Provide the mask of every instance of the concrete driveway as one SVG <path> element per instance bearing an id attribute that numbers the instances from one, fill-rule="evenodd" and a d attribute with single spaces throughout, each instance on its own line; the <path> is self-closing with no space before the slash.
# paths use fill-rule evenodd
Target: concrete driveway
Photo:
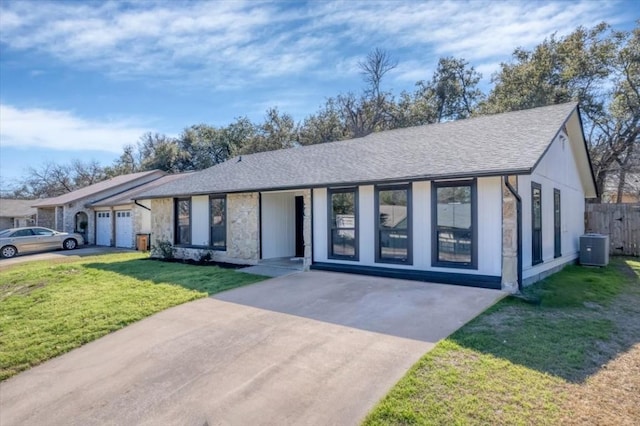
<path id="1" fill-rule="evenodd" d="M 6 259 L 4 258 L 0 258 L 0 268 L 12 265 L 29 262 L 43 260 L 74 259 L 78 259 L 82 257 L 117 252 L 126 252 L 132 250 L 111 247 L 97 246 L 82 246 L 81 248 L 70 250 L 60 250 L 45 252 L 38 252 L 26 254 L 21 254 L 15 257 Z"/>
<path id="2" fill-rule="evenodd" d="M 2 384 L 0 394 L 0 424 L 95 425 L 171 424 L 192 425 L 356 425 L 373 406 L 416 361 L 436 343 L 500 299 L 504 294 L 498 291 L 314 271 L 280 277 L 172 308 L 123 329 L 23 373 Z"/>

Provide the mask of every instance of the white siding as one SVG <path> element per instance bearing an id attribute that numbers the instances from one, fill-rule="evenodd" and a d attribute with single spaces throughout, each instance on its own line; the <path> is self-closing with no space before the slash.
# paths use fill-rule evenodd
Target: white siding
<path id="1" fill-rule="evenodd" d="M 584 214 L 585 206 L 584 191 L 572 149 L 566 134 L 561 133 L 552 144 L 534 171 L 531 176 L 521 176 L 518 180 L 518 190 L 523 200 L 523 275 L 525 279 L 533 276 L 577 258 L 579 249 L 579 236 L 584 233 Z M 543 263 L 532 267 L 531 216 L 531 181 L 541 184 L 542 195 L 542 251 Z M 561 257 L 554 260 L 554 201 L 553 197 L 554 189 L 559 189 L 561 194 Z M 561 136 L 566 140 L 563 144 Z"/>
<path id="2" fill-rule="evenodd" d="M 149 210 L 143 208 L 137 205 L 137 215 L 139 215 L 139 222 L 137 225 L 139 228 L 134 231 L 137 233 L 143 233 L 147 234 L 151 233 L 151 214 L 150 207 L 151 209 L 151 204 L 150 200 L 142 200 L 138 203 L 147 207 Z"/>
<path id="3" fill-rule="evenodd" d="M 313 254 L 315 262 L 324 262 L 405 269 L 500 276 L 501 272 L 502 209 L 501 178 L 478 178 L 478 270 L 431 267 L 431 182 L 416 182 L 412 183 L 413 243 L 413 265 L 399 265 L 375 262 L 374 186 L 370 185 L 358 187 L 359 261 L 352 261 L 328 259 L 327 189 L 323 188 L 313 189 Z"/>
<path id="4" fill-rule="evenodd" d="M 191 200 L 191 244 L 199 246 L 208 246 L 209 242 L 209 197 L 206 195 L 202 196 L 193 196 Z"/>
<path id="5" fill-rule="evenodd" d="M 263 259 L 283 257 L 291 257 L 295 255 L 295 193 L 289 192 L 281 193 L 262 193 L 262 220 L 261 224 L 262 254 Z"/>

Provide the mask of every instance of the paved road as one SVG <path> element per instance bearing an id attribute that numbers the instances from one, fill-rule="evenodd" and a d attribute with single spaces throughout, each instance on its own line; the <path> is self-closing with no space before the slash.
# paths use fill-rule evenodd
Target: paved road
<path id="1" fill-rule="evenodd" d="M 29 262 L 43 260 L 72 259 L 78 259 L 82 257 L 100 254 L 131 251 L 132 250 L 111 247 L 95 246 L 87 246 L 73 250 L 61 250 L 21 255 L 8 259 L 0 258 L 0 268 L 7 266 Z"/>
<path id="2" fill-rule="evenodd" d="M 314 271 L 280 277 L 166 310 L 21 374 L 3 383 L 0 395 L 0 423 L 4 426 L 23 424 L 72 425 L 150 425 L 167 424 L 194 425 L 356 425 L 373 406 L 414 363 L 437 342 L 477 315 L 504 295 L 498 291 Z"/>

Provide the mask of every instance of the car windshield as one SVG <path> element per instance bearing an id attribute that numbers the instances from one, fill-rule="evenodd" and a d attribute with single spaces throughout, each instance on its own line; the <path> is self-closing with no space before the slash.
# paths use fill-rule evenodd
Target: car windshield
<path id="1" fill-rule="evenodd" d="M 0 237 L 5 237 L 9 235 L 11 231 L 10 229 L 5 229 L 7 230 L 0 231 Z"/>

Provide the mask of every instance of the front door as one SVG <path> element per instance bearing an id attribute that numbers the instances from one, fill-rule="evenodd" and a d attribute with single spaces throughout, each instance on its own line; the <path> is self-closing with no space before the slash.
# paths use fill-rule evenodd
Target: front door
<path id="1" fill-rule="evenodd" d="M 304 237 L 303 233 L 304 229 L 304 200 L 303 196 L 296 196 L 295 199 L 295 256 L 298 257 L 304 257 Z"/>

